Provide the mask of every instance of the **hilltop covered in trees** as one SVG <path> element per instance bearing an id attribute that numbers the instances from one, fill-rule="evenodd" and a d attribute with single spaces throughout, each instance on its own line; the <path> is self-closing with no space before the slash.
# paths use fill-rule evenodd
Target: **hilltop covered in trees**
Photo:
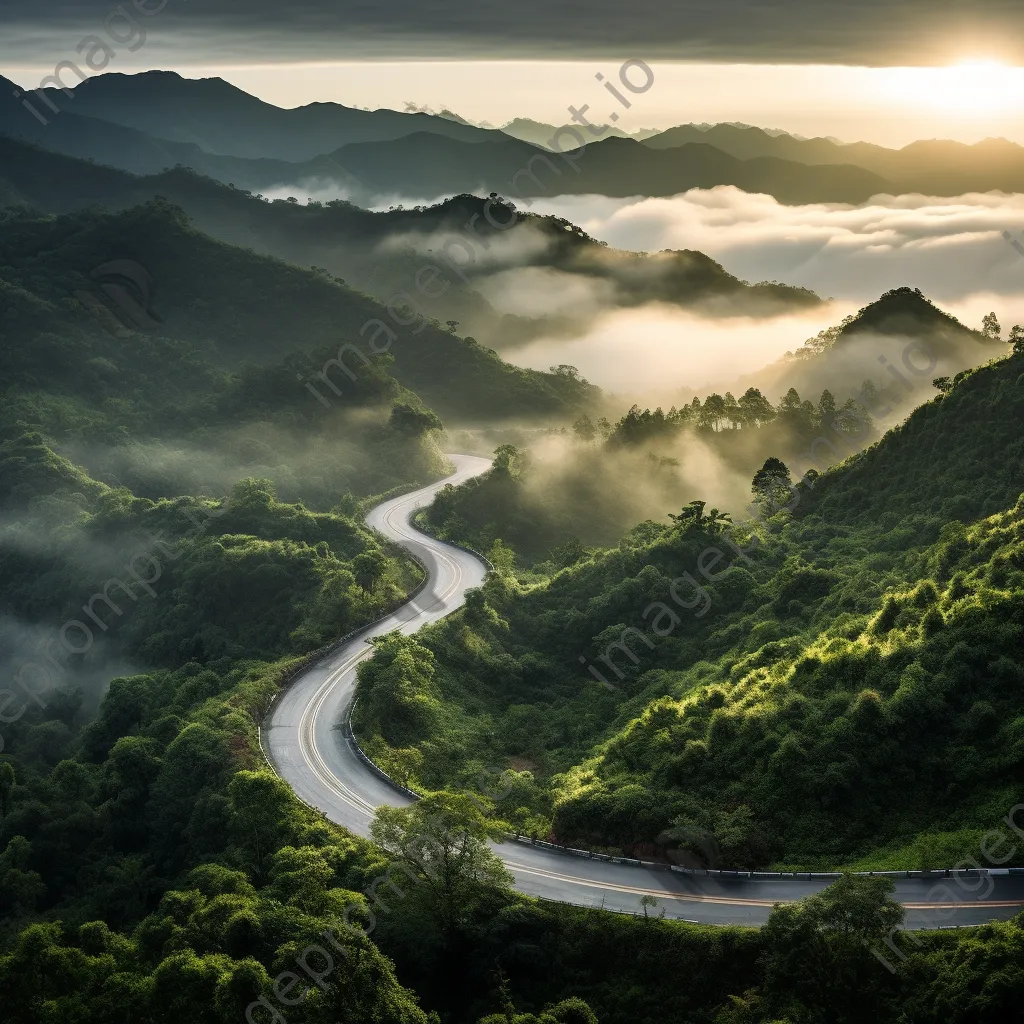
<path id="1" fill-rule="evenodd" d="M 453 784 L 482 760 L 505 756 L 521 770 L 521 806 L 509 820 L 518 827 L 577 845 L 654 850 L 680 825 L 716 835 L 730 865 L 870 863 L 909 867 L 934 866 L 970 846 L 1013 799 L 1012 772 L 1022 756 L 1016 695 L 1023 681 L 1020 559 L 1024 364 L 1013 356 L 967 375 L 866 451 L 829 473 L 801 478 L 778 459 L 767 461 L 753 482 L 757 520 L 736 527 L 705 510 L 639 525 L 610 550 L 562 547 L 517 582 L 510 563 L 459 616 L 425 632 L 419 642 L 431 657 L 438 726 L 415 740 L 422 785 Z M 514 494 L 515 460 L 506 458 L 486 485 Z M 711 548 L 718 563 L 708 576 L 698 568 Z M 765 499 L 779 484 L 787 501 Z"/>

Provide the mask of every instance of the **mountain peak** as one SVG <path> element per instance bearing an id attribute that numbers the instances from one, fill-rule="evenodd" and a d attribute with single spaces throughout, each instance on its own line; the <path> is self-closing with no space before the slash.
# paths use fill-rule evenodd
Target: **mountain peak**
<path id="1" fill-rule="evenodd" d="M 853 336 L 864 333 L 913 335 L 926 333 L 939 329 L 974 334 L 954 317 L 938 308 L 917 288 L 905 286 L 890 290 L 862 309 L 845 323 L 837 339 L 839 343 Z"/>
<path id="2" fill-rule="evenodd" d="M 93 91 L 101 90 L 113 93 L 129 90 L 133 93 L 156 93 L 167 89 L 190 90 L 194 93 L 226 93 L 250 95 L 221 77 L 188 78 L 175 71 L 154 69 L 137 72 L 108 72 L 88 76 L 83 81 L 72 85 L 72 90 L 87 89 Z M 15 83 L 0 74 L 0 85 L 5 84 L 17 89 Z M 28 84 L 25 91 L 33 91 L 34 87 Z"/>

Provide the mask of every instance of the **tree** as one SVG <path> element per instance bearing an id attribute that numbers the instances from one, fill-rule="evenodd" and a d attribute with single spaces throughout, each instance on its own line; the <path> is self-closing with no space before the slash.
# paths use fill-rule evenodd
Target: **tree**
<path id="1" fill-rule="evenodd" d="M 731 428 L 735 429 L 743 425 L 743 415 L 737 402 L 731 392 L 727 392 L 724 398 L 724 406 L 723 413 Z"/>
<path id="2" fill-rule="evenodd" d="M 835 399 L 831 392 L 827 389 L 822 392 L 819 402 L 817 413 L 819 423 L 824 429 L 830 427 L 836 418 L 837 410 Z"/>
<path id="3" fill-rule="evenodd" d="M 2 762 L 0 765 L 0 819 L 6 817 L 10 804 L 10 800 L 15 784 L 15 772 L 13 766 L 8 762 Z"/>
<path id="4" fill-rule="evenodd" d="M 697 806 L 674 818 L 669 828 L 659 835 L 658 842 L 664 845 L 675 854 L 674 860 L 678 860 L 686 866 L 714 869 L 721 867 L 721 854 L 716 837 L 708 826 L 709 816 L 703 808 Z"/>
<path id="5" fill-rule="evenodd" d="M 652 894 L 645 894 L 640 897 L 639 903 L 643 909 L 644 917 L 647 920 L 649 915 L 648 912 L 649 908 L 652 909 L 657 906 L 657 900 Z"/>
<path id="6" fill-rule="evenodd" d="M 706 399 L 699 413 L 698 426 L 702 428 L 716 431 L 720 428 L 722 420 L 726 417 L 726 400 L 716 393 L 712 393 Z"/>
<path id="7" fill-rule="evenodd" d="M 1014 325 L 1011 329 L 1008 339 L 1008 343 L 1012 345 L 1012 350 L 1014 355 L 1020 355 L 1024 354 L 1024 326 L 1020 325 Z"/>
<path id="8" fill-rule="evenodd" d="M 851 397 L 838 409 L 832 427 L 836 431 L 851 435 L 859 439 L 865 437 L 871 424 L 871 419 L 866 409 Z"/>
<path id="9" fill-rule="evenodd" d="M 679 514 L 668 513 L 668 518 L 679 524 L 695 524 L 699 525 L 703 518 L 703 511 L 707 503 L 700 500 L 693 500 L 681 509 Z"/>
<path id="10" fill-rule="evenodd" d="M 750 868 L 763 861 L 765 843 L 755 815 L 749 806 L 741 805 L 732 810 L 720 811 L 715 818 L 714 837 L 723 859 L 724 866 L 738 868 Z"/>
<path id="11" fill-rule="evenodd" d="M 722 532 L 731 522 L 731 515 L 717 508 L 712 508 L 705 514 L 706 501 L 693 500 L 681 509 L 679 514 L 668 513 L 668 517 L 678 524 L 694 527 L 710 535 L 715 535 Z"/>
<path id="12" fill-rule="evenodd" d="M 257 771 L 244 770 L 236 773 L 227 787 L 230 812 L 230 834 L 237 852 L 237 862 L 245 866 L 257 880 L 263 880 L 267 875 L 271 859 L 279 847 L 288 838 L 291 807 L 289 787 L 272 772 L 266 769 Z"/>
<path id="13" fill-rule="evenodd" d="M 423 753 L 415 747 L 391 749 L 376 759 L 380 766 L 391 779 L 408 788 L 412 780 L 412 776 L 421 769 L 424 761 Z"/>
<path id="14" fill-rule="evenodd" d="M 549 367 L 549 372 L 557 377 L 577 382 L 584 383 L 581 378 L 578 370 L 575 366 L 568 364 L 561 364 Z"/>
<path id="15" fill-rule="evenodd" d="M 835 344 L 842 332 L 843 327 L 852 321 L 854 317 L 847 317 L 842 323 L 820 331 L 815 337 L 806 341 L 803 346 L 794 353 L 797 357 L 806 358 L 824 353 Z"/>
<path id="16" fill-rule="evenodd" d="M 765 989 L 776 1004 L 777 1012 L 801 1004 L 814 1006 L 826 1021 L 868 1020 L 882 990 L 878 980 L 884 974 L 871 951 L 886 955 L 893 935 L 903 921 L 904 908 L 891 897 L 895 887 L 891 878 L 846 875 L 819 893 L 795 903 L 776 906 L 761 932 L 764 951 Z"/>
<path id="17" fill-rule="evenodd" d="M 771 421 L 775 416 L 775 411 L 770 403 L 763 395 L 759 389 L 750 388 L 737 400 L 744 427 L 759 427 Z"/>
<path id="18" fill-rule="evenodd" d="M 943 376 L 933 380 L 931 384 L 944 395 L 950 393 L 954 387 L 951 378 L 948 376 Z"/>
<path id="19" fill-rule="evenodd" d="M 34 910 L 37 903 L 46 893 L 46 887 L 40 874 L 30 869 L 32 857 L 32 845 L 24 836 L 14 836 L 0 854 L 0 911 L 8 912 L 12 910 L 27 912 Z"/>
<path id="20" fill-rule="evenodd" d="M 595 439 L 597 431 L 589 417 L 584 414 L 573 423 L 573 432 L 577 440 L 583 443 L 589 443 Z"/>
<path id="21" fill-rule="evenodd" d="M 756 503 L 764 515 L 773 515 L 789 502 L 793 487 L 789 468 L 778 458 L 770 457 L 755 474 L 752 480 L 751 489 Z"/>
<path id="22" fill-rule="evenodd" d="M 859 395 L 859 402 L 870 414 L 881 398 L 879 392 L 874 382 L 870 379 L 865 379 L 862 383 Z"/>
<path id="23" fill-rule="evenodd" d="M 312 846 L 285 846 L 276 851 L 272 859 L 270 871 L 270 883 L 263 889 L 264 894 L 284 904 L 292 904 L 311 914 L 324 913 L 327 908 L 325 895 L 332 887 L 335 872 L 329 856 L 325 856 L 325 850 Z"/>
<path id="24" fill-rule="evenodd" d="M 514 573 L 516 558 L 514 549 L 503 542 L 501 538 L 497 538 L 487 553 L 488 559 L 500 575 L 510 575 Z"/>
<path id="25" fill-rule="evenodd" d="M 791 414 L 795 414 L 801 407 L 801 399 L 799 394 L 796 389 L 791 387 L 781 399 L 777 410 L 780 415 Z"/>
<path id="26" fill-rule="evenodd" d="M 387 559 L 378 549 L 358 554 L 352 561 L 352 569 L 354 577 L 357 583 L 364 592 L 370 592 L 384 575 L 387 568 Z"/>
<path id="27" fill-rule="evenodd" d="M 801 434 L 809 433 L 813 428 L 817 411 L 812 402 L 802 400 L 795 388 L 790 388 L 780 401 L 777 411 L 778 418 L 793 430 Z"/>
<path id="28" fill-rule="evenodd" d="M 716 535 L 721 533 L 732 523 L 731 514 L 714 507 L 704 516 L 703 523 L 699 524 L 703 528 L 705 532 L 711 535 Z"/>
<path id="29" fill-rule="evenodd" d="M 358 725 L 372 734 L 381 736 L 392 748 L 408 747 L 430 735 L 439 718 L 441 708 L 436 695 L 434 654 L 416 640 L 394 631 L 371 640 L 376 652 L 373 658 L 360 664 L 358 670 L 357 694 L 359 701 L 356 717 Z"/>
<path id="30" fill-rule="evenodd" d="M 501 839 L 503 832 L 485 813 L 489 808 L 481 799 L 462 794 L 440 792 L 426 797 L 408 807 L 378 806 L 370 830 L 372 840 L 393 857 L 411 883 L 406 885 L 406 892 L 448 933 L 469 919 L 483 897 L 495 889 L 508 890 L 514 880 L 500 860 L 489 848 L 488 841 Z"/>
<path id="31" fill-rule="evenodd" d="M 105 883 L 102 889 L 102 904 L 108 920 L 125 925 L 133 923 L 142 916 L 150 896 L 160 884 L 154 877 L 156 869 L 151 865 L 147 866 L 143 857 L 137 853 L 120 858 L 105 869 Z"/>
<path id="32" fill-rule="evenodd" d="M 480 1019 L 479 1024 L 598 1024 L 597 1015 L 586 1002 L 578 997 L 571 997 L 544 1009 L 539 1015 L 517 1012 L 508 989 L 507 978 L 499 971 L 499 980 L 498 995 L 502 1008 L 501 1012 L 488 1015 Z"/>
<path id="33" fill-rule="evenodd" d="M 546 1009 L 544 1014 L 551 1017 L 560 1024 L 598 1024 L 598 1018 L 589 1005 L 579 997 L 570 997 Z"/>
<path id="34" fill-rule="evenodd" d="M 510 444 L 505 444 L 498 447 L 494 452 L 493 471 L 506 473 L 513 477 L 520 476 L 527 463 L 528 459 L 526 451 Z"/>
<path id="35" fill-rule="evenodd" d="M 987 337 L 993 340 L 1001 340 L 1001 327 L 996 316 L 995 312 L 991 312 L 983 317 L 982 326 L 982 333 Z"/>
<path id="36" fill-rule="evenodd" d="M 406 403 L 396 403 L 392 409 L 389 420 L 389 426 L 401 434 L 408 437 L 418 437 L 432 430 L 443 430 L 443 424 L 437 415 L 428 409 L 418 409 Z"/>
<path id="37" fill-rule="evenodd" d="M 575 564 L 584 559 L 590 553 L 585 545 L 576 537 L 572 537 L 567 541 L 553 549 L 550 555 L 551 561 L 560 568 L 565 568 Z"/>

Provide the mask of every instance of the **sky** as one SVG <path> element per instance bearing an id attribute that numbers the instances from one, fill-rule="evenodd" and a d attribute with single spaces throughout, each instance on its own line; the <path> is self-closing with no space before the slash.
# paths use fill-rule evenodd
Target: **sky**
<path id="1" fill-rule="evenodd" d="M 1024 6 L 1015 0 L 862 0 L 856 4 L 831 0 L 588 0 L 500 3 L 490 0 L 446 0 L 442 3 L 320 0 L 283 4 L 276 0 L 129 0 L 119 6 L 108 0 L 0 0 L 0 71 L 23 86 L 33 87 L 63 59 L 80 59 L 75 50 L 88 35 L 125 39 L 107 70 L 128 72 L 160 67 L 192 77 L 219 76 L 282 107 L 324 100 L 366 106 L 450 108 L 469 120 L 499 125 L 518 115 L 561 124 L 571 106 L 588 105 L 599 120 L 617 111 L 620 128 L 662 128 L 685 122 L 739 121 L 808 134 L 901 145 L 919 138 L 948 137 L 970 142 L 996 134 L 1024 143 L 1024 67 L 1024 16 Z M 643 61 L 654 70 L 654 83 L 625 110 L 606 91 L 626 60 Z M 131 31 L 126 14 L 142 26 L 143 33 Z"/>
<path id="2" fill-rule="evenodd" d="M 242 60 L 318 60 L 402 58 L 447 59 L 479 56 L 523 59 L 615 57 L 626 51 L 643 59 L 876 65 L 944 64 L 963 57 L 965 48 L 1008 60 L 1024 57 L 1024 11 L 1016 0 L 763 0 L 519 0 L 451 0 L 427 4 L 417 0 L 289 0 L 124 0 L 124 6 L 160 29 L 161 48 L 173 48 L 201 60 L 204 56 Z M 20 46 L 7 41 L 9 52 L 49 52 L 61 35 L 96 30 L 118 5 L 109 0 L 1 0 L 0 20 L 25 28 Z"/>

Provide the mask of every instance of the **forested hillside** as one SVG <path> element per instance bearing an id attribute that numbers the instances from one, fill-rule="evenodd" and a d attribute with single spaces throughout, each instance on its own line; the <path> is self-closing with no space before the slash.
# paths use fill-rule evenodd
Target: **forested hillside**
<path id="1" fill-rule="evenodd" d="M 427 787 L 468 778 L 482 760 L 503 757 L 521 773 L 521 805 L 509 820 L 522 829 L 578 845 L 653 850 L 689 830 L 716 834 L 728 865 L 851 863 L 863 857 L 904 867 L 936 866 L 970 844 L 1013 800 L 1021 756 L 1021 550 L 1024 480 L 1024 363 L 1018 354 L 981 368 L 923 407 L 872 447 L 824 475 L 807 477 L 790 495 L 785 466 L 759 474 L 752 497 L 760 520 L 737 527 L 700 503 L 661 523 L 643 522 L 609 550 L 565 545 L 519 582 L 501 544 L 491 553 L 502 569 L 460 615 L 410 641 L 412 662 L 432 662 L 433 726 L 388 737 L 394 711 L 363 723 L 368 732 L 419 751 L 414 774 Z M 508 460 L 480 482 L 506 505 L 517 489 Z M 375 677 L 368 667 L 364 685 L 372 692 Z"/>
<path id="2" fill-rule="evenodd" d="M 517 1024 L 627 1024 L 640 1020 L 767 1022 L 786 1014 L 807 1020 L 865 1022 L 907 1013 L 926 1024 L 998 1019 L 1016 1004 L 1012 976 L 1022 938 L 1016 922 L 900 940 L 901 970 L 890 975 L 868 950 L 900 916 L 883 879 L 852 880 L 800 905 L 778 909 L 764 930 L 698 927 L 641 915 L 633 918 L 527 900 L 505 889 L 459 884 L 457 904 L 431 887 L 406 883 L 370 898 L 388 863 L 378 849 L 328 824 L 264 768 L 255 730 L 268 703 L 300 661 L 278 653 L 314 636 L 266 637 L 264 655 L 247 648 L 298 594 L 292 581 L 306 551 L 315 551 L 333 598 L 360 595 L 351 613 L 369 614 L 399 580 L 394 562 L 376 585 L 358 576 L 373 540 L 343 516 L 316 516 L 274 501 L 263 486 L 241 486 L 223 503 L 190 499 L 154 503 L 105 487 L 41 447 L 7 447 L 5 481 L 20 473 L 10 518 L 40 533 L 44 516 L 71 502 L 80 508 L 75 533 L 61 511 L 51 537 L 68 548 L 101 537 L 122 548 L 137 525 L 163 531 L 162 578 L 120 617 L 106 619 L 139 663 L 137 672 L 114 681 L 96 715 L 83 714 L 79 696 L 65 687 L 48 690 L 5 729 L 0 771 L 0 977 L 5 982 L 7 1020 L 38 1024 L 57 1016 L 104 1024 L 167 1023 L 185 1016 L 202 1024 L 282 1018 L 307 1024 L 517 1020 Z M 246 575 L 245 565 L 270 564 L 288 569 L 287 599 L 276 593 L 267 572 Z M 30 568 L 50 578 L 73 567 L 54 546 Z M 203 599 L 202 645 L 183 648 L 197 626 L 179 615 Z M 684 987 L 675 979 L 695 961 L 702 967 Z M 230 594 L 208 587 L 217 576 L 238 586 Z M 315 604 L 293 609 L 304 622 L 315 617 Z M 212 573 L 208 557 L 220 548 L 225 563 Z M 338 922 L 366 922 L 369 938 Z M 993 971 L 1007 977 L 1005 985 L 988 985 Z M 471 614 L 493 618 L 482 601 Z M 4 600 L 25 598 L 5 585 Z M 248 622 L 263 606 L 271 618 Z M 12 565 L 8 538 L 3 568 Z"/>
<path id="3" fill-rule="evenodd" d="M 68 308 L 71 292 L 89 288 L 88 275 L 114 260 L 129 260 L 141 266 L 150 279 L 161 327 L 149 324 L 152 331 L 201 349 L 205 355 L 224 367 L 278 362 L 297 349 L 305 353 L 308 372 L 284 394 L 296 393 L 308 404 L 343 404 L 343 396 L 377 354 L 392 357 L 395 377 L 443 415 L 495 419 L 523 413 L 552 415 L 572 409 L 588 390 L 577 382 L 510 366 L 486 348 L 443 329 L 410 299 L 387 308 L 324 272 L 308 271 L 209 238 L 192 228 L 179 208 L 159 199 L 116 215 L 87 211 L 54 220 L 24 212 L 8 214 L 0 256 L 10 283 L 7 301 L 34 308 L 18 314 L 37 331 L 47 331 L 42 317 L 55 303 L 65 317 L 87 316 Z M 328 378 L 313 381 L 323 399 L 303 390 L 303 383 L 319 370 Z M 26 295 L 28 279 L 42 294 Z"/>
<path id="4" fill-rule="evenodd" d="M 459 882 L 457 903 L 429 886 L 407 886 L 380 905 L 368 900 L 388 863 L 379 850 L 327 823 L 265 769 L 255 730 L 269 703 L 312 647 L 373 616 L 408 590 L 417 574 L 340 510 L 323 515 L 275 499 L 270 481 L 245 480 L 223 498 L 151 499 L 100 483 L 31 434 L 3 443 L 0 482 L 5 519 L 0 559 L 4 639 L 40 645 L 76 616 L 90 633 L 69 633 L 78 654 L 60 656 L 55 669 L 19 670 L 28 697 L 5 710 L 0 778 L 0 970 L 8 995 L 5 1013 L 15 1024 L 39 1024 L 56 1016 L 106 1024 L 165 1023 L 185 1017 L 207 1024 L 274 1018 L 290 970 L 306 996 L 285 1017 L 307 1023 L 516 1020 L 520 1024 L 621 1024 L 672 1017 L 686 1022 L 777 1020 L 782 1012 L 830 1021 L 868 1021 L 907 1011 L 920 1021 L 966 1022 L 1002 1011 L 1015 992 L 982 985 L 992 970 L 1010 971 L 1021 939 L 1017 923 L 927 935 L 904 946 L 906 968 L 890 976 L 863 945 L 886 939 L 884 921 L 900 919 L 882 880 L 835 889 L 800 906 L 780 909 L 763 932 L 710 928 L 537 903 L 498 887 Z M 585 635 L 578 611 L 561 611 L 601 579 L 609 592 L 593 617 L 646 598 L 647 575 L 628 578 L 629 566 L 698 557 L 707 526 L 663 530 L 650 523 L 626 538 L 618 551 L 587 560 L 552 581 L 532 656 L 501 655 L 502 685 L 523 696 L 510 672 L 525 670 L 523 683 L 545 685 L 555 631 Z M 930 636 L 964 630 L 977 598 L 1002 619 L 985 641 L 1015 628 L 994 588 L 1013 583 L 1018 511 L 969 531 L 940 551 L 962 575 L 960 603 L 937 602 L 947 622 L 936 631 L 935 604 L 910 598 L 870 627 L 872 636 Z M 425 640 L 437 651 L 437 675 L 446 699 L 452 665 L 443 638 L 477 652 L 472 668 L 487 683 L 499 647 L 523 629 L 513 612 L 532 599 L 503 573 L 454 621 Z M 975 373 L 935 406 L 952 410 L 978 390 L 1010 438 L 1019 402 L 1018 359 Z M 505 713 L 499 751 L 521 769 L 547 735 L 522 705 Z M 783 513 L 768 522 L 764 545 L 775 562 L 806 542 L 814 517 L 790 522 Z M 522 809 L 502 816 L 527 829 L 543 827 L 545 797 L 524 770 L 511 787 Z M 442 705 L 425 766 L 466 768 Z M 821 569 L 788 572 L 790 623 L 810 615 Z M 617 740 L 619 757 L 647 739 L 648 724 L 679 712 L 662 700 Z M 720 838 L 728 856 L 753 855 L 747 818 L 737 809 Z M 981 729 L 1005 712 L 993 692 L 991 710 L 972 704 L 963 727 Z M 629 833 L 629 787 L 608 779 L 620 816 L 603 816 Z M 590 726 L 569 693 L 564 731 Z M 741 601 L 741 580 L 714 589 L 715 600 Z M 424 649 L 410 639 L 396 665 L 422 662 Z M 93 710 L 111 665 L 129 663 Z M 365 682 L 393 677 L 396 661 L 383 659 Z M 367 920 L 379 918 L 370 938 L 337 922 Z M 703 968 L 686 987 L 673 981 L 693 961 Z M 979 513 L 998 505 L 1004 492 L 981 492 Z M 677 811 L 674 779 L 655 793 Z M 586 803 L 569 800 L 558 811 L 586 815 Z M 1006 575 L 981 577 L 985 556 Z M 589 691 L 586 704 L 600 712 L 602 692 Z M 786 657 L 769 642 L 755 657 Z M 1002 684 L 1013 680 L 1010 664 L 996 667 Z M 631 674 L 622 689 L 645 692 Z M 864 577 L 846 587 L 860 597 Z M 663 765 L 672 754 L 654 741 Z M 415 731 L 394 738 L 416 743 Z"/>

